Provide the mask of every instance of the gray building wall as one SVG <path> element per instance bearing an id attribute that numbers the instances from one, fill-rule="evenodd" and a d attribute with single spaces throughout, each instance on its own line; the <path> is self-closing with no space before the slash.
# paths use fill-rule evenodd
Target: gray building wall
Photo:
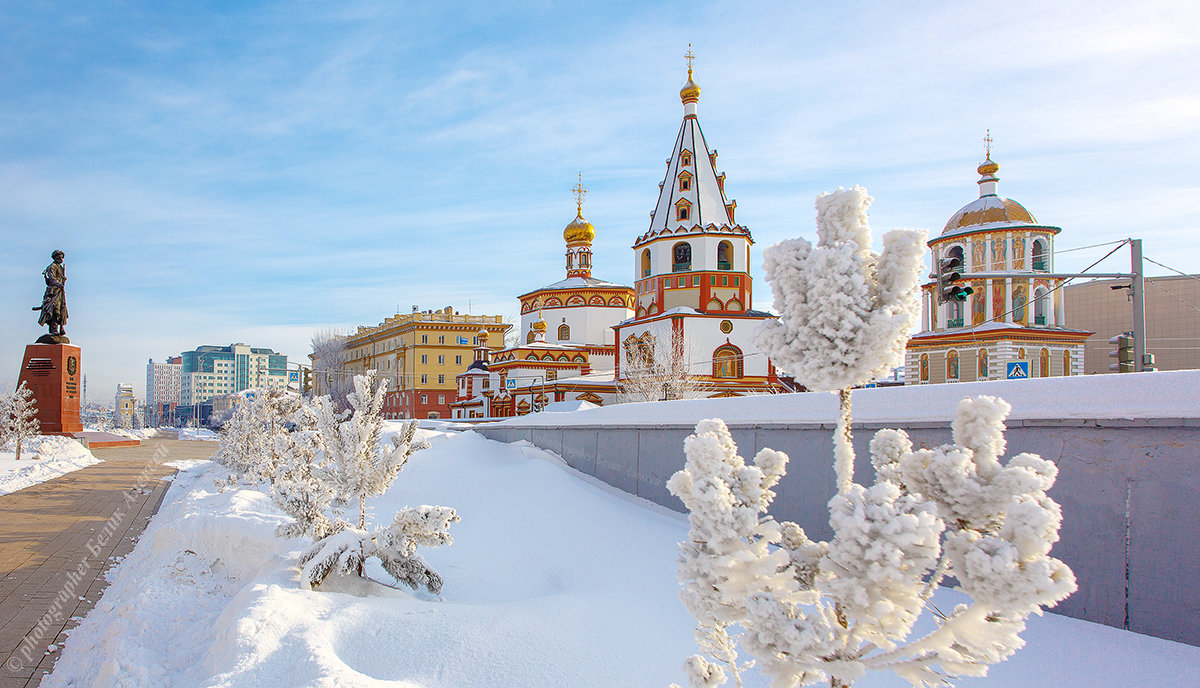
<path id="1" fill-rule="evenodd" d="M 1008 457 L 1020 452 L 1033 452 L 1058 463 L 1059 477 L 1050 494 L 1063 508 L 1063 525 L 1053 554 L 1070 566 L 1079 580 L 1079 590 L 1052 610 L 1056 613 L 1200 646 L 1200 597 L 1194 592 L 1200 571 L 1200 419 L 1143 419 L 1139 420 L 1009 420 L 1007 433 Z M 506 442 L 524 440 L 560 455 L 570 466 L 625 491 L 681 512 L 682 504 L 664 487 L 667 479 L 684 465 L 683 440 L 694 428 L 682 425 L 512 426 L 497 424 L 475 429 L 488 438 Z M 785 451 L 791 459 L 771 511 L 776 519 L 796 521 L 815 539 L 831 538 L 826 503 L 836 493 L 832 461 L 832 424 L 728 424 L 742 456 L 748 459 L 764 447 Z M 874 481 L 867 443 L 880 427 L 904 427 L 916 446 L 930 447 L 951 442 L 949 423 L 855 424 L 856 480 L 862 484 Z"/>

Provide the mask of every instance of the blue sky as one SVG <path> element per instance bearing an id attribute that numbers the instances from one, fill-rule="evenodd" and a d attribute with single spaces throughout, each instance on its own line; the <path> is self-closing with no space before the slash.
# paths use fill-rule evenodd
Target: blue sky
<path id="1" fill-rule="evenodd" d="M 875 198 L 871 218 L 877 236 L 897 226 L 938 230 L 957 209 L 974 198 L 984 130 L 991 129 L 1002 194 L 1019 200 L 1043 223 L 1061 226 L 1060 249 L 1141 236 L 1146 256 L 1188 272 L 1200 272 L 1200 136 L 1200 46 L 1191 33 L 1200 20 L 1198 3 L 1009 2 L 1003 3 L 632 2 L 624 3 L 32 3 L 0 1 L 0 325 L 0 382 L 14 382 L 24 345 L 40 334 L 30 308 L 41 301 L 40 273 L 54 247 L 67 251 L 71 341 L 82 346 L 91 399 L 110 400 L 117 382 L 132 382 L 141 396 L 145 362 L 205 344 L 250 343 L 302 358 L 314 329 L 372 324 L 414 305 L 517 317 L 516 296 L 563 276 L 561 228 L 575 216 L 570 188 L 581 171 L 589 191 L 584 215 L 597 226 L 595 276 L 632 284 L 632 240 L 645 230 L 682 112 L 677 93 L 686 75 L 682 54 L 694 44 L 701 122 L 741 221 L 754 232 L 756 266 L 764 247 L 791 236 L 813 236 L 813 197 L 839 186 L 864 184 Z M 1058 270 L 1078 270 L 1103 254 L 1100 249 L 1060 255 Z M 756 307 L 770 309 L 768 286 L 757 282 Z M 1127 270 L 1125 252 L 1101 267 Z"/>

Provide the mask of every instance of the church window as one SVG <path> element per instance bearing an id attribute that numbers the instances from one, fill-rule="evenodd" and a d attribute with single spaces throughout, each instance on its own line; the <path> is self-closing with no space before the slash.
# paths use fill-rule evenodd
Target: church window
<path id="1" fill-rule="evenodd" d="M 699 286 L 700 278 L 699 276 L 693 276 L 692 281 L 692 286 L 696 287 Z"/>
<path id="2" fill-rule="evenodd" d="M 684 171 L 679 175 L 678 184 L 679 191 L 685 191 L 690 190 L 692 178 L 690 173 Z"/>
<path id="3" fill-rule="evenodd" d="M 989 369 L 988 352 L 986 348 L 984 348 L 979 350 L 978 355 L 977 378 L 981 380 L 987 379 L 989 376 Z"/>
<path id="4" fill-rule="evenodd" d="M 422 356 L 421 354 L 421 363 L 423 364 L 427 364 L 428 362 L 428 356 L 423 354 Z"/>
<path id="5" fill-rule="evenodd" d="M 722 286 L 728 286 L 728 276 L 722 276 Z"/>
<path id="6" fill-rule="evenodd" d="M 457 354 L 456 359 L 456 365 L 461 365 L 462 361 L 462 356 Z"/>
<path id="7" fill-rule="evenodd" d="M 722 241 L 718 244 L 717 255 L 717 270 L 732 270 L 732 255 L 733 251 L 731 242 L 726 241 Z"/>
<path id="8" fill-rule="evenodd" d="M 713 377 L 718 378 L 741 378 L 743 374 L 743 359 L 741 349 L 731 344 L 727 344 L 717 348 L 713 355 Z"/>
<path id="9" fill-rule="evenodd" d="M 1063 376 L 1071 376 L 1071 355 L 1069 350 L 1063 350 Z"/>
<path id="10" fill-rule="evenodd" d="M 1042 348 L 1040 352 L 1040 377 L 1050 377 L 1050 351 L 1046 348 Z"/>
<path id="11" fill-rule="evenodd" d="M 552 381 L 557 379 L 557 370 L 546 370 L 546 381 Z"/>
<path id="12" fill-rule="evenodd" d="M 689 219 L 689 207 L 686 205 L 679 205 L 677 208 L 677 220 L 685 220 Z"/>
<path id="13" fill-rule="evenodd" d="M 444 355 L 439 355 L 438 358 L 438 364 L 440 365 L 444 365 L 445 361 L 445 359 Z"/>
<path id="14" fill-rule="evenodd" d="M 566 254 L 566 265 L 567 269 L 573 269 L 573 253 L 569 251 Z"/>
<path id="15" fill-rule="evenodd" d="M 533 343 L 535 340 L 535 332 L 531 329 L 528 333 L 526 339 L 526 343 Z"/>
<path id="16" fill-rule="evenodd" d="M 1049 324 L 1048 319 L 1049 306 L 1050 302 L 1048 292 L 1043 287 L 1039 287 L 1035 290 L 1034 297 L 1034 325 L 1045 325 Z"/>
<path id="17" fill-rule="evenodd" d="M 423 344 L 427 344 L 428 342 L 428 335 L 421 335 L 421 343 Z"/>
<path id="18" fill-rule="evenodd" d="M 445 336 L 443 335 L 444 336 L 439 336 L 439 344 L 444 344 L 445 342 Z"/>
<path id="19" fill-rule="evenodd" d="M 558 331 L 558 340 L 570 340 L 570 327 L 565 322 L 559 326 Z"/>
<path id="20" fill-rule="evenodd" d="M 643 249 L 641 256 L 641 261 L 642 277 L 648 277 L 651 273 L 651 257 L 649 249 Z"/>
<path id="21" fill-rule="evenodd" d="M 947 380 L 957 380 L 959 377 L 959 357 L 957 352 L 952 350 L 946 353 L 946 376 Z"/>
<path id="22" fill-rule="evenodd" d="M 685 150 L 681 152 L 680 161 L 682 165 L 692 165 L 692 156 L 690 151 Z"/>
<path id="23" fill-rule="evenodd" d="M 677 280 L 677 287 L 684 287 L 685 285 L 685 278 L 680 276 Z"/>
<path id="24" fill-rule="evenodd" d="M 672 248 L 672 256 L 673 260 L 672 269 L 673 272 L 682 272 L 691 270 L 692 254 L 692 246 L 687 242 L 678 242 Z"/>

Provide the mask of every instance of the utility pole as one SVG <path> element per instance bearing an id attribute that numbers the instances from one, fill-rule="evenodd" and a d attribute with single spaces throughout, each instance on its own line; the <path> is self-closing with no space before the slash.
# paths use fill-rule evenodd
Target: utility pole
<path id="1" fill-rule="evenodd" d="M 1135 370 L 1142 373 L 1145 369 L 1146 355 L 1146 340 L 1145 299 L 1144 295 L 1145 283 L 1143 270 L 1142 243 L 1141 239 L 1134 239 L 1129 240 L 1131 251 L 1131 295 L 1133 307 L 1134 325 L 1133 333 L 1134 343 L 1134 356 Z"/>

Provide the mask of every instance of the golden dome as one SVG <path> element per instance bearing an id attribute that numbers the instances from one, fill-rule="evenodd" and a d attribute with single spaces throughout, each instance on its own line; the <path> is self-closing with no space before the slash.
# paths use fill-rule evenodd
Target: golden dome
<path id="1" fill-rule="evenodd" d="M 595 233 L 595 228 L 591 223 L 583 219 L 580 211 L 575 219 L 565 227 L 563 234 L 564 239 L 568 243 L 584 242 L 589 243 L 594 239 Z"/>
<path id="2" fill-rule="evenodd" d="M 958 230 L 975 226 L 995 223 L 1018 224 L 1038 224 L 1030 212 L 1019 203 L 1013 200 L 992 195 L 979 198 L 960 209 L 947 223 L 942 234 L 954 233 Z"/>
<path id="3" fill-rule="evenodd" d="M 998 171 L 999 167 L 998 163 L 992 161 L 990 157 L 980 164 L 977 170 L 980 175 L 986 176 L 993 175 Z"/>
<path id="4" fill-rule="evenodd" d="M 682 88 L 680 92 L 681 100 L 683 104 L 694 103 L 698 101 L 701 91 L 700 87 L 692 80 L 692 69 L 688 70 L 688 79 L 686 83 Z"/>
<path id="5" fill-rule="evenodd" d="M 532 325 L 533 331 L 540 333 L 545 333 L 548 327 L 544 319 L 540 319 Z"/>

